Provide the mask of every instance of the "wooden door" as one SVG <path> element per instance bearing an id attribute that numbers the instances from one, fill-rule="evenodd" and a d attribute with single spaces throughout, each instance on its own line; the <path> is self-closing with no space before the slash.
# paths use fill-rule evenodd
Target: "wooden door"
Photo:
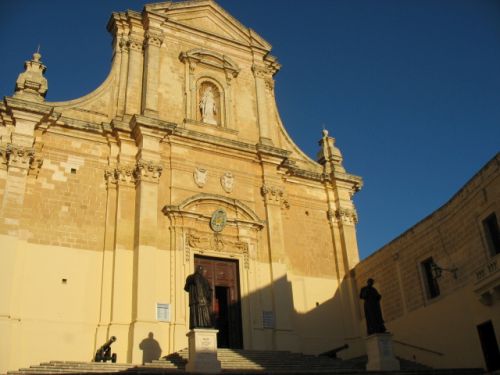
<path id="1" fill-rule="evenodd" d="M 218 337 L 218 347 L 242 348 L 241 309 L 239 286 L 238 261 L 218 258 L 214 258 L 195 256 L 194 263 L 196 268 L 200 264 L 206 271 L 206 276 L 212 288 L 212 317 L 215 327 L 219 330 Z"/>

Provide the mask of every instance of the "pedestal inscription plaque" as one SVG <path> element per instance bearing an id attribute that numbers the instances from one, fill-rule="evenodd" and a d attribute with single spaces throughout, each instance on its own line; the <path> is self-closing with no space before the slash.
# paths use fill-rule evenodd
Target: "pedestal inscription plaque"
<path id="1" fill-rule="evenodd" d="M 197 328 L 192 330 L 187 334 L 189 346 L 189 358 L 186 367 L 186 372 L 199 373 L 217 373 L 221 372 L 221 364 L 217 357 L 217 336 L 218 330 L 212 329 L 205 329 Z"/>
<path id="2" fill-rule="evenodd" d="M 400 365 L 399 360 L 394 356 L 392 341 L 392 335 L 388 333 L 382 333 L 378 334 L 373 334 L 365 338 L 368 360 L 366 369 L 370 371 L 383 371 L 400 370 Z"/>

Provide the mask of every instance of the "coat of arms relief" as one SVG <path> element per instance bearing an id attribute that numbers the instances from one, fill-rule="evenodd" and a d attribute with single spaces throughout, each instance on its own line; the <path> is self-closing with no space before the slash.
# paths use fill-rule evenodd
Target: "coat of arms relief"
<path id="1" fill-rule="evenodd" d="M 194 181 L 197 186 L 201 188 L 206 184 L 208 176 L 208 172 L 207 169 L 197 167 L 194 171 L 193 174 Z"/>
<path id="2" fill-rule="evenodd" d="M 232 173 L 230 172 L 226 172 L 221 176 L 220 180 L 222 187 L 226 193 L 228 193 L 232 192 L 234 185 L 234 177 Z"/>

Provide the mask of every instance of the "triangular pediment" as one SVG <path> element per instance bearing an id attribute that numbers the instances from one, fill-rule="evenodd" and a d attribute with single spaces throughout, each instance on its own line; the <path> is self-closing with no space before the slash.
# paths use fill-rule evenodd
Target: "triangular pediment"
<path id="1" fill-rule="evenodd" d="M 266 50 L 271 50 L 271 45 L 256 33 L 242 24 L 212 0 L 194 0 L 196 1 L 173 2 L 166 2 L 146 5 L 146 11 L 152 12 L 166 18 L 166 22 L 170 22 L 185 26 L 192 29 L 216 36 L 242 44 L 257 47 Z"/>

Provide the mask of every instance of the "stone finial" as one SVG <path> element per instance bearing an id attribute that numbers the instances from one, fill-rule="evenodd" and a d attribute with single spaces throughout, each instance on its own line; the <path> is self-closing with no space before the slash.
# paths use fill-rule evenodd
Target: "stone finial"
<path id="1" fill-rule="evenodd" d="M 23 99 L 41 102 L 45 100 L 45 96 L 48 89 L 47 79 L 43 75 L 47 67 L 40 61 L 41 55 L 38 50 L 33 55 L 32 59 L 24 63 L 25 71 L 19 75 L 16 84 L 14 96 L 15 97 Z"/>
<path id="2" fill-rule="evenodd" d="M 334 170 L 345 172 L 345 170 L 342 164 L 343 159 L 342 155 L 340 151 L 335 145 L 335 138 L 329 136 L 329 131 L 323 128 L 322 135 L 322 139 L 318 142 L 321 148 L 317 155 L 317 161 L 321 164 L 325 166 L 325 172 L 328 173 Z"/>

